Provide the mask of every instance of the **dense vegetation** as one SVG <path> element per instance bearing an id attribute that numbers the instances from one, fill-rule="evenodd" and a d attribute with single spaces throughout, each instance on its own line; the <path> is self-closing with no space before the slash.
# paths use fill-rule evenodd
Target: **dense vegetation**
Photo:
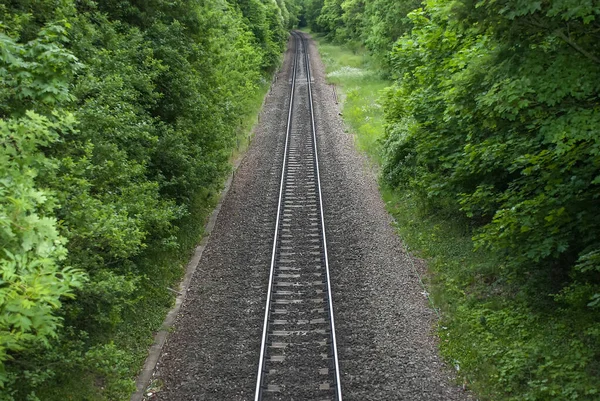
<path id="1" fill-rule="evenodd" d="M 260 100 L 260 90 L 278 65 L 289 27 L 295 24 L 296 7 L 286 0 L 105 0 L 8 0 L 0 4 L 0 296 L 0 400 L 128 399 L 144 350 L 173 299 L 167 286 L 176 284 L 181 272 L 178 259 L 184 259 L 200 235 L 201 217 L 228 170 L 232 148 Z M 142 353 L 135 355 L 135 346 L 141 347 Z"/>
<path id="2" fill-rule="evenodd" d="M 460 373 L 484 398 L 515 400 L 596 400 L 600 391 L 600 170 L 600 4 L 570 0 L 525 1 L 459 0 L 399 1 L 307 0 L 302 18 L 313 31 L 321 32 L 334 42 L 366 47 L 380 63 L 380 70 L 394 82 L 384 95 L 385 131 L 381 141 L 382 180 L 408 204 L 418 205 L 423 221 L 437 221 L 420 248 L 444 260 L 435 262 L 435 281 L 439 287 L 438 300 L 446 313 L 440 328 L 442 352 L 461 369 Z M 464 232 L 470 240 L 466 243 L 446 243 L 451 231 Z M 432 244 L 455 250 L 432 250 Z M 471 255 L 460 254 L 464 247 Z"/>

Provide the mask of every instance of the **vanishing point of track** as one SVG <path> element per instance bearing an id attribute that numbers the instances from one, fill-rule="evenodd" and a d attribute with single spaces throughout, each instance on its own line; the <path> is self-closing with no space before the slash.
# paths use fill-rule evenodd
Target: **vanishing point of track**
<path id="1" fill-rule="evenodd" d="M 301 33 L 292 32 L 295 45 L 295 54 L 290 89 L 289 107 L 276 222 L 270 270 L 269 281 L 255 395 L 255 401 L 266 400 L 299 400 L 342 401 L 328 258 L 319 168 L 311 83 L 310 61 L 306 39 Z"/>

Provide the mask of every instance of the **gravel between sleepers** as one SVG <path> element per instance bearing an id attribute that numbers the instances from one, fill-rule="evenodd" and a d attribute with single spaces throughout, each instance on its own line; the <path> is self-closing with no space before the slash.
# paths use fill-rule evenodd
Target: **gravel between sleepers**
<path id="1" fill-rule="evenodd" d="M 344 132 L 331 89 L 325 82 L 324 69 L 314 44 L 310 42 L 321 173 L 343 391 L 345 400 L 465 400 L 469 397 L 452 382 L 451 372 L 441 361 L 432 332 L 434 316 L 428 306 L 409 258 L 396 235 L 378 192 L 376 177 L 365 158 L 356 151 L 352 137 Z M 267 285 L 288 105 L 289 81 L 293 51 L 288 48 L 282 70 L 266 100 L 252 145 L 237 171 L 201 260 L 189 287 L 186 300 L 164 347 L 154 375 L 161 388 L 150 399 L 168 401 L 215 400 L 232 401 L 253 399 Z M 420 270 L 424 266 L 414 260 Z"/>

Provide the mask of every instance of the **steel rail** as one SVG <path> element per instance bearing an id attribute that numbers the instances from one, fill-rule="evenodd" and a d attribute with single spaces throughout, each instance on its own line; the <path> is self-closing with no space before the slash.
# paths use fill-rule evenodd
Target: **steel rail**
<path id="1" fill-rule="evenodd" d="M 329 265 L 327 248 L 326 233 L 324 215 L 323 200 L 321 187 L 317 141 L 316 128 L 313 105 L 310 66 L 310 61 L 308 48 L 305 37 L 301 35 L 301 38 L 304 44 L 305 54 L 305 62 L 307 77 L 307 86 L 308 90 L 312 132 L 314 147 L 317 184 L 319 198 L 319 202 L 321 218 L 322 238 L 323 244 L 327 286 L 329 296 L 328 297 L 330 322 L 331 328 L 331 334 L 334 363 L 335 375 L 336 397 L 338 401 L 342 401 L 341 385 L 339 369 L 339 363 L 337 349 L 337 343 L 335 329 L 334 315 Z"/>
<path id="2" fill-rule="evenodd" d="M 283 213 L 285 217 L 284 203 L 288 170 L 288 152 L 293 152 L 294 144 L 290 145 L 292 126 L 294 99 L 296 95 L 296 78 L 299 71 L 299 54 L 304 48 L 304 62 L 306 71 L 308 102 L 310 112 L 312 149 L 314 155 L 312 163 L 313 174 L 317 187 L 314 196 L 318 195 L 318 212 L 320 219 L 320 232 L 322 252 L 322 264 L 324 261 L 325 279 L 323 283 L 326 290 L 327 315 L 329 326 L 329 343 L 331 368 L 335 370 L 332 378 L 336 401 L 342 401 L 341 386 L 333 310 L 333 306 L 324 214 L 317 146 L 317 135 L 312 92 L 310 66 L 310 58 L 308 52 L 308 45 L 304 36 L 292 31 L 295 47 L 287 123 L 277 212 L 266 303 L 255 394 L 254 401 L 261 401 L 263 397 L 265 375 L 267 350 L 270 333 L 271 317 L 271 308 L 273 303 L 274 279 L 277 268 L 277 259 L 280 236 L 280 224 Z"/>
<path id="3" fill-rule="evenodd" d="M 266 343 L 268 332 L 271 305 L 271 301 L 274 272 L 279 230 L 280 217 L 281 215 L 287 157 L 287 151 L 289 142 L 291 127 L 292 113 L 295 90 L 296 72 L 297 70 L 299 47 L 296 39 L 295 44 L 295 52 L 289 104 L 285 143 L 278 203 L 276 222 L 273 244 L 266 304 L 261 345 L 255 395 L 255 401 L 260 401 L 262 394 L 262 384 L 264 371 Z"/>

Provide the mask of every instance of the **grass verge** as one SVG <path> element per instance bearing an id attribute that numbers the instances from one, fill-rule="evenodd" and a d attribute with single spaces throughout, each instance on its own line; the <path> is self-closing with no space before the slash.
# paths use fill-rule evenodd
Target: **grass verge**
<path id="1" fill-rule="evenodd" d="M 383 183 L 380 189 L 389 211 L 396 220 L 397 232 L 410 252 L 427 260 L 429 271 L 426 283 L 434 305 L 442 313 L 438 326 L 440 350 L 447 361 L 457 369 L 460 383 L 473 390 L 481 400 L 600 400 L 600 323 L 590 321 L 590 316 L 572 314 L 565 308 L 545 308 L 534 305 L 520 292 L 518 288 L 501 274 L 502 262 L 482 250 L 474 251 L 471 228 L 468 223 L 455 215 L 432 209 L 417 195 L 408 190 L 386 187 Z M 377 167 L 382 161 L 380 139 L 384 136 L 384 116 L 380 98 L 384 89 L 391 84 L 376 73 L 377 68 L 367 54 L 359 49 L 350 49 L 327 42 L 323 37 L 313 34 L 326 67 L 328 82 L 337 85 L 345 122 L 355 136 L 359 149 L 367 153 Z"/>
<path id="2" fill-rule="evenodd" d="M 348 124 L 355 137 L 358 148 L 367 153 L 372 160 L 377 164 L 381 162 L 380 155 L 380 144 L 379 139 L 382 135 L 384 120 L 382 106 L 380 102 L 381 92 L 390 85 L 389 81 L 383 79 L 377 74 L 370 58 L 360 50 L 355 52 L 326 42 L 323 38 L 316 37 L 319 44 L 319 51 L 326 68 L 328 82 L 335 85 L 339 100 L 342 104 L 344 121 Z"/>

